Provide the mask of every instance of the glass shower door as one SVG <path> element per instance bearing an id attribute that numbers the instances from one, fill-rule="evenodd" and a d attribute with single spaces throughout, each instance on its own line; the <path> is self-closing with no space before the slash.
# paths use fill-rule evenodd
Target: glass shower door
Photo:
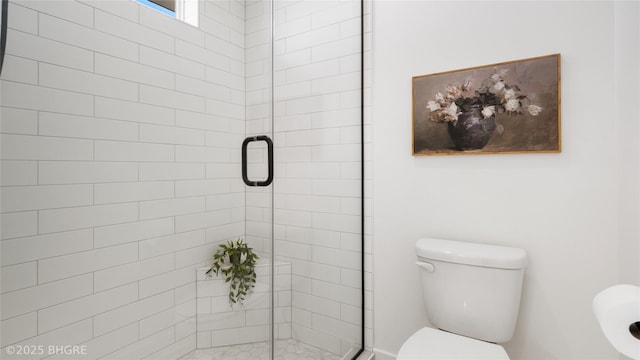
<path id="1" fill-rule="evenodd" d="M 359 0 L 304 0 L 282 1 L 246 0 L 244 4 L 245 44 L 245 121 L 237 160 L 242 166 L 242 188 L 236 189 L 244 194 L 244 238 L 260 257 L 257 270 L 258 280 L 255 288 L 242 307 L 224 308 L 225 314 L 216 314 L 211 343 L 219 359 L 234 358 L 233 352 L 261 360 L 307 359 L 344 360 L 355 358 L 363 347 L 362 194 L 362 152 L 361 5 Z"/>
<path id="2" fill-rule="evenodd" d="M 288 359 L 292 350 L 300 355 L 296 358 L 351 359 L 361 350 L 363 342 L 362 329 L 363 285 L 362 264 L 362 163 L 361 1 L 357 0 L 327 1 L 275 0 L 273 7 L 273 129 L 275 152 L 274 199 L 273 203 L 274 257 L 276 264 L 286 264 L 291 274 L 276 274 L 274 288 L 276 303 L 274 309 L 275 359 Z"/>

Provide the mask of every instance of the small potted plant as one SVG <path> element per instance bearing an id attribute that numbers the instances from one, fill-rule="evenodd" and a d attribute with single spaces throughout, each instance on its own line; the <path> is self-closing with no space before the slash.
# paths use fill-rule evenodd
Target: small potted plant
<path id="1" fill-rule="evenodd" d="M 246 295 L 250 293 L 255 286 L 257 276 L 255 270 L 257 259 L 259 258 L 247 244 L 240 238 L 235 241 L 230 240 L 225 244 L 220 244 L 218 250 L 213 256 L 213 262 L 206 274 L 210 276 L 222 274 L 226 283 L 229 283 L 229 301 L 231 305 L 238 303 L 242 306 Z"/>

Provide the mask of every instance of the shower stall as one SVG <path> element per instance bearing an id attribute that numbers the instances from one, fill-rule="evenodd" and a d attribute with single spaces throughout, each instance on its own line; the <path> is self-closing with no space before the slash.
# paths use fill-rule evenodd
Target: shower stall
<path id="1" fill-rule="evenodd" d="M 133 0 L 7 0 L 6 47 L 1 70 L 0 106 L 1 208 L 0 275 L 1 353 L 2 359 L 355 359 L 364 349 L 364 178 L 364 155 L 363 6 L 361 0 L 194 0 L 152 1 L 176 9 L 163 13 Z M 259 255 L 256 285 L 243 304 L 229 304 L 225 280 L 205 274 L 218 245 L 241 238 Z"/>

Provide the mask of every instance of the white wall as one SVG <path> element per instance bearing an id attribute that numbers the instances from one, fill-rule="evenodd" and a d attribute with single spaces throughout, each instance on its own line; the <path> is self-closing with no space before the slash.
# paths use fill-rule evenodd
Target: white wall
<path id="1" fill-rule="evenodd" d="M 245 130 L 244 1 L 203 1 L 198 29 L 131 1 L 11 1 L 9 7 L 9 34 L 1 87 L 2 226 L 1 257 L 2 358 L 7 345 L 87 345 L 87 358 L 176 358 L 196 347 L 195 301 L 195 269 L 206 262 L 214 250 L 216 242 L 244 235 L 244 188 L 238 175 L 240 158 L 238 146 Z"/>
<path id="2" fill-rule="evenodd" d="M 632 44 L 638 44 L 640 31 L 640 3 L 635 2 L 616 3 L 615 24 L 615 74 L 616 88 L 614 104 L 616 105 L 616 118 L 624 125 L 618 127 L 619 148 L 618 165 L 620 184 L 618 192 L 619 208 L 619 220 L 621 245 L 619 250 L 620 256 L 619 269 L 620 283 L 640 284 L 640 226 L 640 190 L 637 185 L 640 181 L 640 142 L 636 139 L 640 138 L 640 106 L 628 106 L 640 103 L 640 46 L 628 46 Z"/>
<path id="3" fill-rule="evenodd" d="M 504 346 L 512 359 L 613 359 L 618 357 L 602 335 L 591 312 L 591 300 L 597 292 L 622 280 L 637 278 L 618 274 L 637 271 L 637 256 L 638 126 L 638 84 L 633 81 L 621 83 L 620 69 L 631 71 L 637 81 L 638 31 L 615 31 L 614 2 L 481 2 L 379 1 L 374 4 L 373 34 L 374 208 L 374 349 L 392 356 L 410 334 L 427 323 L 414 261 L 414 242 L 422 235 L 523 247 L 531 258 L 526 274 L 520 316 L 514 339 Z M 529 154 L 420 157 L 411 157 L 411 76 L 555 53 L 562 53 L 562 152 L 558 154 Z M 633 47 L 636 59 L 621 63 L 617 46 Z M 628 16 L 625 24 L 638 24 L 637 5 L 627 4 L 633 11 L 621 11 Z M 627 93 L 629 102 L 617 109 L 615 100 L 616 93 Z M 636 255 L 619 255 L 619 249 L 636 250 Z M 632 116 L 615 116 L 620 109 Z M 630 41 L 617 42 L 623 33 Z M 631 191 L 626 199 L 620 187 Z M 626 208 L 633 212 L 629 215 L 622 213 Z M 621 150 L 628 146 L 633 153 Z"/>

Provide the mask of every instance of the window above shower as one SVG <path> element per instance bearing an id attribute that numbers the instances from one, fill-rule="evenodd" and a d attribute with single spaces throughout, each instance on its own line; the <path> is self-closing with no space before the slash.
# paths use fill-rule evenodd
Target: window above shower
<path id="1" fill-rule="evenodd" d="M 198 27 L 198 0 L 134 0 L 137 2 L 147 6 L 172 17 L 194 26 Z"/>

